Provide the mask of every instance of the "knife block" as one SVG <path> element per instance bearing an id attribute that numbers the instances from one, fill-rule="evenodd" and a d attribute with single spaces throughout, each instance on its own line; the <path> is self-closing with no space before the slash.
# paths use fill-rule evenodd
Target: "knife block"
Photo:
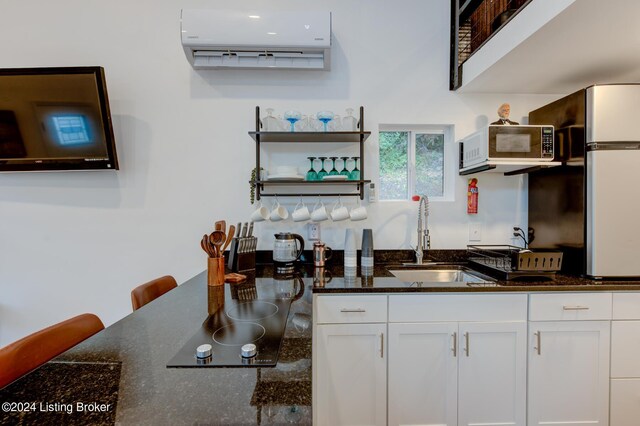
<path id="1" fill-rule="evenodd" d="M 233 238 L 230 248 L 228 264 L 228 268 L 233 272 L 240 272 L 244 271 L 255 270 L 256 260 L 257 237 L 237 237 Z"/>

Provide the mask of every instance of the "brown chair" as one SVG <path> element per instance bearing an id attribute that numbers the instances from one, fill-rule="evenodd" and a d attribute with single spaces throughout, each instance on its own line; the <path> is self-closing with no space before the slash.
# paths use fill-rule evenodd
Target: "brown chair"
<path id="1" fill-rule="evenodd" d="M 173 289 L 177 287 L 177 281 L 171 276 L 164 276 L 141 285 L 132 290 L 131 295 L 132 306 L 134 311 L 138 309 Z"/>
<path id="2" fill-rule="evenodd" d="M 41 330 L 23 338 L 0 349 L 0 389 L 72 347 L 105 328 L 102 322 L 96 315 L 87 313 L 74 317 Z"/>

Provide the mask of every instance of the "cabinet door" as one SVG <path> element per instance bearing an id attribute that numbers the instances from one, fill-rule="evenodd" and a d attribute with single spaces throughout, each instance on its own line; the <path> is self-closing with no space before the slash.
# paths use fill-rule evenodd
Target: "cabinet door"
<path id="1" fill-rule="evenodd" d="M 640 378 L 640 321 L 612 321 L 611 334 L 611 378 Z"/>
<path id="2" fill-rule="evenodd" d="M 385 425 L 387 400 L 386 395 L 386 324 L 336 324 L 336 325 L 317 325 L 317 333 L 315 353 L 317 361 L 314 366 L 314 386 L 313 405 L 314 424 L 335 426 L 340 425 Z"/>
<path id="3" fill-rule="evenodd" d="M 457 323 L 391 323 L 389 327 L 389 425 L 438 425 L 455 426 L 457 422 L 457 340 Z"/>
<path id="4" fill-rule="evenodd" d="M 529 425 L 568 425 L 576 426 L 585 425 L 608 425 L 610 321 L 564 321 L 562 322 L 529 322 L 529 385 L 528 389 L 529 413 Z"/>
<path id="5" fill-rule="evenodd" d="M 458 425 L 526 425 L 526 337 L 527 323 L 522 322 L 488 323 L 459 323 L 459 358 Z"/>
<path id="6" fill-rule="evenodd" d="M 640 418 L 640 379 L 615 379 L 611 381 L 611 405 L 610 426 L 637 426 Z"/>

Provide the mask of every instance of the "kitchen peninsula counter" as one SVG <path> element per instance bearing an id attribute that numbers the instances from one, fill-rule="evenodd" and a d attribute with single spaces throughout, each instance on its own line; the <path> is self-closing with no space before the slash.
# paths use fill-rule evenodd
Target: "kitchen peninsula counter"
<path id="1" fill-rule="evenodd" d="M 277 424 L 311 424 L 311 288 L 311 281 L 305 280 L 306 289 L 302 296 L 291 304 L 277 366 L 272 368 L 166 368 L 167 363 L 182 347 L 207 319 L 212 302 L 206 281 L 205 271 L 98 333 L 0 391 L 0 403 L 35 403 L 28 411 L 0 412 L 0 425 L 78 424 L 173 425 L 185 424 L 230 425 Z M 93 403 L 109 405 L 107 411 L 79 412 L 76 403 Z M 245 285 L 254 283 L 270 285 L 273 278 L 250 278 Z M 230 284 L 225 284 L 225 291 L 230 291 Z M 300 318 L 308 318 L 308 322 L 299 322 Z"/>

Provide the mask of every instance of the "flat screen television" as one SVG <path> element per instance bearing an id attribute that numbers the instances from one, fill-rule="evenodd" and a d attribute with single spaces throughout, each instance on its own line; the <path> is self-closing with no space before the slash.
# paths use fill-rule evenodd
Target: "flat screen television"
<path id="1" fill-rule="evenodd" d="M 57 68 L 24 68 L 0 69 L 0 172 L 29 171 L 97 170 L 101 169 L 118 170 L 118 164 L 103 67 L 61 67 Z"/>

